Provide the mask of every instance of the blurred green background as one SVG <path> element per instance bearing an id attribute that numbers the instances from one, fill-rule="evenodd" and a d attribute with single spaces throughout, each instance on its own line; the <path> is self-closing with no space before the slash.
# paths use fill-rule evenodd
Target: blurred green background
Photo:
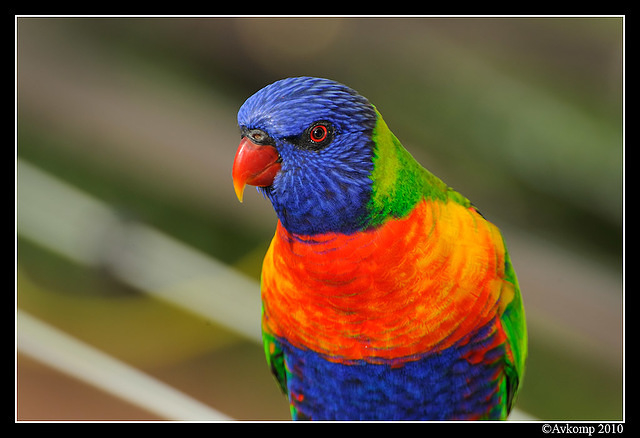
<path id="1" fill-rule="evenodd" d="M 17 149 L 17 308 L 238 420 L 289 419 L 288 406 L 268 372 L 259 343 L 259 274 L 261 260 L 275 228 L 275 216 L 267 201 L 250 189 L 241 205 L 234 196 L 230 168 L 240 138 L 234 117 L 245 99 L 263 86 L 283 77 L 303 75 L 330 77 L 356 89 L 376 105 L 393 131 L 421 163 L 472 200 L 486 216 L 503 230 L 522 288 L 530 332 L 530 355 L 518 409 L 539 419 L 623 419 L 623 18 L 164 18 L 55 18 L 17 17 Z M 90 387 L 74 377 L 52 369 L 19 349 L 17 356 L 17 420 L 157 419 L 163 416 Z M 176 245 L 159 248 L 143 231 L 151 229 Z M 191 263 L 181 250 L 197 253 L 206 263 Z M 18 317 L 17 338 L 27 331 Z M 77 200 L 91 198 L 91 209 Z"/>

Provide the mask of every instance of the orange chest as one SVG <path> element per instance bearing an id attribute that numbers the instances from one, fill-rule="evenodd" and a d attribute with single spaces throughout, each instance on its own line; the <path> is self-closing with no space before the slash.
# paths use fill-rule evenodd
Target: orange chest
<path id="1" fill-rule="evenodd" d="M 438 348 L 445 348 L 469 333 L 475 327 L 481 327 L 496 316 L 504 276 L 504 249 L 497 229 L 472 210 L 453 203 L 422 201 L 406 218 L 390 220 L 376 229 L 349 235 L 331 234 L 310 237 L 292 236 L 280 224 L 265 258 L 262 275 L 263 329 L 277 336 L 285 338 L 295 346 L 312 349 L 328 356 L 351 360 L 376 360 L 412 356 Z"/>

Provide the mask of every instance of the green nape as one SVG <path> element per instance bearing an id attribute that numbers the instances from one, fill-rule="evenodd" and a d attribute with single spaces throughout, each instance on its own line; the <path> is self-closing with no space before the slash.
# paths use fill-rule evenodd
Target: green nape
<path id="1" fill-rule="evenodd" d="M 448 186 L 441 180 L 421 166 L 405 148 L 387 126 L 381 115 L 376 108 L 377 120 L 372 136 L 375 145 L 374 158 L 374 166 L 371 176 L 373 182 L 371 198 L 367 206 L 369 217 L 368 226 L 376 226 L 382 224 L 388 217 L 405 217 L 421 199 L 445 201 L 451 200 L 467 207 L 471 206 L 469 200 Z"/>

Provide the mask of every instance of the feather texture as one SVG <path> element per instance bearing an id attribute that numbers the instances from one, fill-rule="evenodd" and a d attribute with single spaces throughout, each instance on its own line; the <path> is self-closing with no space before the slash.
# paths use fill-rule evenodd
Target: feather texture
<path id="1" fill-rule="evenodd" d="M 251 97 L 239 111 L 239 125 L 244 129 L 262 129 L 273 139 L 283 165 L 271 185 L 260 188 L 272 203 L 278 217 L 277 230 L 263 262 L 261 285 L 263 306 L 262 325 L 266 358 L 289 401 L 293 419 L 505 419 L 514 403 L 524 371 L 527 347 L 525 316 L 517 279 L 499 229 L 485 219 L 465 197 L 452 189 L 416 162 L 387 126 L 377 109 L 354 91 L 336 82 L 315 78 L 293 78 L 274 83 Z M 335 137 L 329 145 L 315 151 L 300 146 L 299 136 L 318 120 L 331 125 Z"/>

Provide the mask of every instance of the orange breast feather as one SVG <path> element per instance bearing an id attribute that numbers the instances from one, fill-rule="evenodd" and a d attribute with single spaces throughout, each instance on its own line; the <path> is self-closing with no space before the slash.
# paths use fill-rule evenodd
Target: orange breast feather
<path id="1" fill-rule="evenodd" d="M 498 305 L 502 289 L 510 289 L 504 279 L 504 247 L 499 231 L 475 211 L 453 202 L 421 201 L 408 217 L 389 221 L 374 230 L 347 235 L 330 233 L 311 237 L 291 235 L 279 224 L 264 261 L 262 277 L 263 313 L 263 330 L 283 338 L 297 347 L 310 349 L 327 356 L 331 360 L 365 360 L 369 362 L 417 356 L 427 352 L 447 348 L 474 330 L 490 322 L 502 306 Z"/>

